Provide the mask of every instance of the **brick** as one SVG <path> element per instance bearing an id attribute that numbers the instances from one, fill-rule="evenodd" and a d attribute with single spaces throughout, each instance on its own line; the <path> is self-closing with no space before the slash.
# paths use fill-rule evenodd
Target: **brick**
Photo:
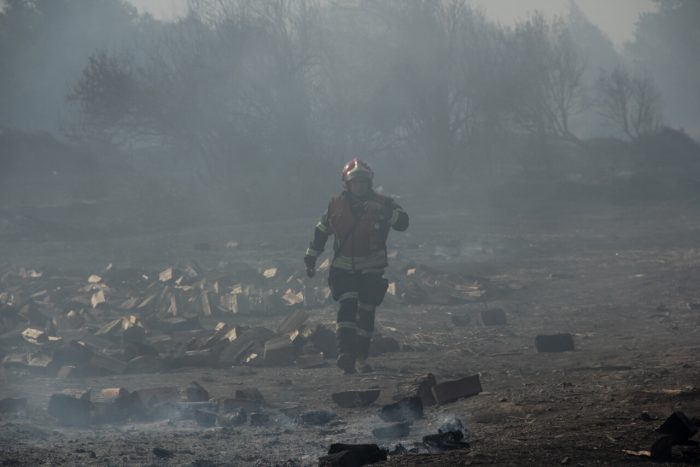
<path id="1" fill-rule="evenodd" d="M 505 325 L 507 322 L 507 318 L 505 312 L 501 309 L 496 308 L 492 309 L 487 309 L 480 312 L 481 319 L 483 324 L 488 326 L 499 325 Z"/>
<path id="2" fill-rule="evenodd" d="M 535 339 L 535 345 L 538 352 L 555 352 L 574 351 L 574 343 L 573 336 L 568 333 L 561 333 L 563 334 L 543 335 L 538 335 Z"/>
<path id="3" fill-rule="evenodd" d="M 443 382 L 436 384 L 432 387 L 432 392 L 437 404 L 444 404 L 458 400 L 458 399 L 473 396 L 479 394 L 482 390 L 480 382 L 479 375 L 473 375 L 456 380 Z"/>
<path id="4" fill-rule="evenodd" d="M 278 334 L 283 335 L 288 334 L 300 328 L 306 321 L 309 317 L 309 315 L 306 311 L 302 310 L 296 310 L 288 316 L 283 322 L 278 325 L 277 332 Z"/>
<path id="5" fill-rule="evenodd" d="M 380 394 L 380 389 L 373 389 L 371 390 L 367 390 L 345 391 L 334 393 L 331 396 L 332 400 L 338 405 L 345 408 L 355 408 L 368 406 L 377 400 Z"/>
<path id="6" fill-rule="evenodd" d="M 26 328 L 21 334 L 24 340 L 31 343 L 36 344 L 44 343 L 48 342 L 48 335 L 43 331 L 39 329 L 33 328 Z"/>
<path id="7" fill-rule="evenodd" d="M 288 337 L 281 337 L 269 340 L 265 343 L 263 356 L 265 364 L 268 366 L 284 366 L 293 364 L 295 357 L 295 347 Z"/>

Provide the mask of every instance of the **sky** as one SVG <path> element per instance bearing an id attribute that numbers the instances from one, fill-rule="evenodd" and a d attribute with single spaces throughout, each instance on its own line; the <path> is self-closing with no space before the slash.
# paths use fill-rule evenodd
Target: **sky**
<path id="1" fill-rule="evenodd" d="M 625 41 L 629 41 L 633 39 L 635 24 L 640 13 L 654 10 L 655 6 L 652 0 L 577 0 L 578 5 L 591 21 L 604 31 L 617 47 L 621 48 Z M 564 14 L 568 11 L 569 0 L 471 0 L 473 4 L 483 10 L 487 17 L 504 25 L 511 25 L 516 20 L 538 10 L 548 15 L 559 15 Z M 149 12 L 157 18 L 167 20 L 176 18 L 185 14 L 187 0 L 128 0 L 141 10 Z"/>

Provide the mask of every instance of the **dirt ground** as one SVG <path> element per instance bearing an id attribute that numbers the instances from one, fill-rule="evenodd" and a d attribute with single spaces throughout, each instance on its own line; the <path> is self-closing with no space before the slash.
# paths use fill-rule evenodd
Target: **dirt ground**
<path id="1" fill-rule="evenodd" d="M 682 410 L 690 417 L 700 417 L 700 311 L 688 305 L 700 302 L 700 207 L 692 205 L 566 207 L 486 215 L 468 212 L 420 213 L 405 205 L 412 217 L 408 233 L 392 233 L 390 248 L 400 251 L 386 275 L 395 278 L 409 262 L 485 277 L 500 294 L 464 306 L 406 305 L 390 298 L 378 311 L 377 330 L 413 349 L 374 358 L 374 373 L 343 376 L 332 364 L 317 369 L 273 368 L 189 369 L 163 373 L 60 380 L 0 369 L 0 398 L 24 396 L 30 400 L 26 417 L 4 417 L 0 421 L 0 458 L 2 465 L 315 465 L 333 442 L 375 442 L 392 450 L 399 442 L 409 449 L 452 415 L 463 420 L 470 433 L 471 448 L 442 454 L 392 456 L 384 465 L 532 465 L 699 465 L 700 459 L 692 448 L 674 448 L 674 462 L 664 464 L 627 454 L 622 450 L 649 450 L 656 429 L 673 411 Z M 23 267 L 60 269 L 64 273 L 86 276 L 112 262 L 118 267 L 139 266 L 157 269 L 177 261 L 194 259 L 207 268 L 224 261 L 262 265 L 281 264 L 299 268 L 315 219 L 223 227 L 85 241 L 0 242 L 1 270 Z M 89 429 L 63 428 L 46 414 L 49 395 L 67 389 L 122 387 L 131 389 L 184 384 L 197 380 L 215 397 L 226 397 L 236 388 L 258 387 L 272 408 L 274 423 L 269 427 L 202 428 L 192 420 L 95 426 Z M 372 428 L 383 424 L 378 417 L 379 406 L 391 402 L 397 385 L 431 372 L 441 381 L 479 373 L 484 392 L 476 396 L 425 410 L 425 419 L 415 422 L 408 437 L 389 441 L 373 439 Z M 341 389 L 382 388 L 379 400 L 365 409 L 344 409 L 335 405 L 329 395 Z M 533 342 L 536 334 L 572 332 L 577 350 L 563 353 L 538 353 Z M 338 418 L 324 426 L 302 426 L 289 414 L 316 409 L 334 411 Z M 485 306 L 505 309 L 509 322 L 504 326 L 484 326 L 477 315 Z M 231 323 L 274 325 L 284 316 L 229 316 Z M 310 311 L 312 322 L 332 324 L 336 312 L 331 305 Z M 452 315 L 470 315 L 469 325 L 453 325 Z M 170 451 L 174 456 L 160 459 L 152 450 L 157 446 Z M 207 252 L 192 248 L 196 242 L 208 242 L 214 247 Z M 320 286 L 326 278 L 321 274 L 308 282 Z M 233 239 L 241 245 L 234 250 L 223 246 Z"/>

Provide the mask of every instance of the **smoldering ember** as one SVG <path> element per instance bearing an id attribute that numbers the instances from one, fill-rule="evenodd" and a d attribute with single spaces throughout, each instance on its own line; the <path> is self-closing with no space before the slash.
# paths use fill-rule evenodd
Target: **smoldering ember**
<path id="1" fill-rule="evenodd" d="M 0 465 L 397 466 L 700 465 L 700 125 L 700 4 L 695 0 L 637 1 L 317 0 L 0 0 Z"/>

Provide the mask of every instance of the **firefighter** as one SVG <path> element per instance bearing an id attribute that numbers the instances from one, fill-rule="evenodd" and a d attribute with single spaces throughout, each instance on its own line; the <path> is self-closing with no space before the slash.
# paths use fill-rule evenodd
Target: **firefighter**
<path id="1" fill-rule="evenodd" d="M 408 228 L 409 220 L 407 213 L 391 198 L 376 193 L 372 186 L 374 174 L 366 163 L 356 158 L 348 162 L 341 171 L 344 190 L 340 195 L 332 198 L 325 213 L 315 227 L 314 236 L 304 257 L 308 277 L 314 277 L 317 258 L 323 251 L 329 236 L 334 235 L 334 254 L 329 272 L 328 281 L 334 301 L 339 302 L 336 331 L 338 344 L 337 366 L 347 374 L 355 373 L 358 368 L 364 373 L 373 370 L 366 362 L 375 322 L 375 308 L 382 303 L 389 283 L 383 276 L 387 261 L 386 241 L 390 230 L 404 231 Z"/>

